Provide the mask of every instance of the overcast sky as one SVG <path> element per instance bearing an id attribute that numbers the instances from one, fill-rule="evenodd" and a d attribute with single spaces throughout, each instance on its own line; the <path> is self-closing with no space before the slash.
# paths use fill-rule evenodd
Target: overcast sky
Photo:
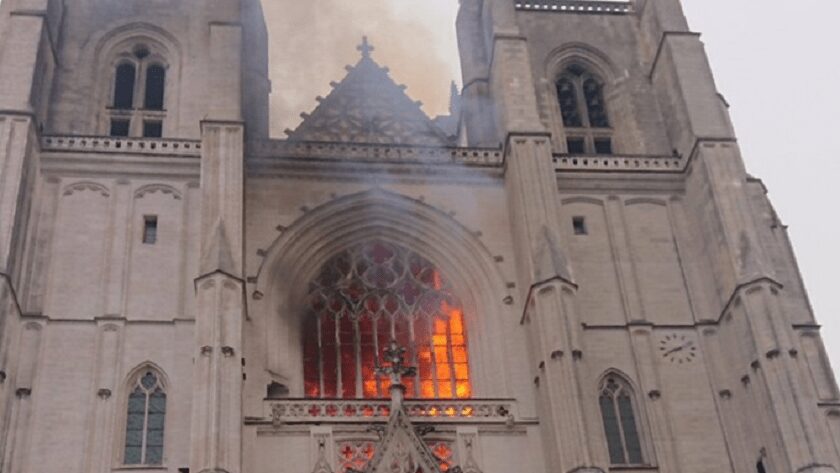
<path id="1" fill-rule="evenodd" d="M 691 28 L 702 33 L 720 91 L 728 100 L 749 172 L 764 181 L 781 219 L 788 224 L 803 274 L 835 368 L 840 368 L 840 295 L 835 270 L 840 266 L 840 224 L 833 204 L 837 198 L 833 188 L 840 185 L 840 57 L 835 19 L 840 15 L 840 2 L 833 0 L 683 0 Z M 344 66 L 357 61 L 355 46 L 366 33 L 376 48 L 374 58 L 391 69 L 393 78 L 407 85 L 410 96 L 423 101 L 428 115 L 446 113 L 450 80 L 460 80 L 454 28 L 458 0 L 310 0 L 303 2 L 286 0 L 264 0 L 270 31 L 273 87 L 272 108 L 274 131 L 279 137 L 285 127 L 293 128 L 299 120 L 298 113 L 314 108 L 316 95 L 326 95 L 330 90 L 328 83 L 345 75 Z"/>

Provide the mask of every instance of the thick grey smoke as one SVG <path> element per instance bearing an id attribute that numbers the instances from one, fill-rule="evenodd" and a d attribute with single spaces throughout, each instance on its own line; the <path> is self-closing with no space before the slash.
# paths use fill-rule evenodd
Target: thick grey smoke
<path id="1" fill-rule="evenodd" d="M 373 58 L 382 65 L 389 67 L 394 81 L 407 85 L 409 96 L 424 103 L 424 111 L 431 116 L 447 113 L 451 80 L 461 81 L 454 24 L 458 0 L 262 0 L 269 32 L 271 77 L 273 84 L 271 103 L 272 136 L 283 138 L 283 129 L 294 129 L 300 121 L 300 112 L 311 112 L 316 105 L 315 96 L 327 96 L 330 91 L 329 81 L 340 81 L 346 74 L 345 65 L 357 63 L 359 53 L 356 48 L 364 34 L 375 48 Z"/>

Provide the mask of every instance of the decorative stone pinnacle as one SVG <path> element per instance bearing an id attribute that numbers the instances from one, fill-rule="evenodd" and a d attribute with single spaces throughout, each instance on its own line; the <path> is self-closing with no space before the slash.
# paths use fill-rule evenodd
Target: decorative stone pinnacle
<path id="1" fill-rule="evenodd" d="M 371 45 L 369 44 L 367 36 L 363 36 L 362 43 L 356 49 L 361 52 L 363 58 L 370 58 L 371 53 L 376 49 Z"/>
<path id="2" fill-rule="evenodd" d="M 391 340 L 389 346 L 383 351 L 384 355 L 384 360 L 390 364 L 384 367 L 376 367 L 377 374 L 390 377 L 392 386 L 402 386 L 402 378 L 415 376 L 417 371 L 416 367 L 410 367 L 406 366 L 403 358 L 407 350 L 399 345 L 396 340 Z"/>

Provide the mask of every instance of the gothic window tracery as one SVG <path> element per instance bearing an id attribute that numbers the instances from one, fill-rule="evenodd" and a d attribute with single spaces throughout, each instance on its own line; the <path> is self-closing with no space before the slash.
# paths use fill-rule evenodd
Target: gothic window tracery
<path id="1" fill-rule="evenodd" d="M 123 459 L 124 465 L 159 465 L 163 463 L 164 427 L 166 412 L 166 393 L 159 373 L 151 369 L 147 369 L 140 372 L 130 387 L 131 391 L 128 396 Z"/>
<path id="2" fill-rule="evenodd" d="M 613 154 L 612 136 L 604 95 L 604 84 L 602 80 L 578 64 L 572 64 L 561 73 L 556 82 L 556 91 L 567 142 L 567 151 L 571 154 Z"/>
<path id="3" fill-rule="evenodd" d="M 118 61 L 113 70 L 112 93 L 107 109 L 109 118 L 108 130 L 111 136 L 128 136 L 161 137 L 163 133 L 163 122 L 165 115 L 166 66 L 162 56 L 143 44 L 136 44 L 131 49 L 120 52 Z"/>
<path id="4" fill-rule="evenodd" d="M 376 373 L 376 367 L 381 365 L 382 351 L 392 339 L 408 349 L 406 357 L 408 363 L 418 368 L 416 376 L 405 380 L 408 398 L 470 398 L 471 392 L 463 308 L 450 283 L 432 263 L 423 257 L 396 244 L 375 240 L 349 248 L 326 263 L 310 286 L 307 314 L 304 326 L 304 381 L 307 398 L 379 398 L 388 396 L 389 379 Z"/>
<path id="5" fill-rule="evenodd" d="M 599 403 L 604 427 L 611 464 L 616 465 L 639 465 L 644 463 L 635 407 L 633 392 L 628 382 L 619 376 L 610 374 L 602 383 L 599 399 Z"/>

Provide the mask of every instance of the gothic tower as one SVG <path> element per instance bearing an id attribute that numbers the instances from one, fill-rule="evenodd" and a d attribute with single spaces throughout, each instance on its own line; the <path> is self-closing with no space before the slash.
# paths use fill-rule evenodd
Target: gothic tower
<path id="1" fill-rule="evenodd" d="M 464 88 L 453 93 L 452 115 L 432 120 L 377 60 L 374 45 L 361 41 L 359 59 L 283 140 L 268 135 L 268 37 L 258 0 L 2 0 L 0 18 L 0 472 L 335 473 L 550 472 L 573 473 L 836 473 L 840 465 L 840 397 L 788 238 L 759 181 L 746 173 L 725 103 L 718 93 L 698 34 L 689 30 L 678 0 L 461 0 L 457 24 Z"/>

